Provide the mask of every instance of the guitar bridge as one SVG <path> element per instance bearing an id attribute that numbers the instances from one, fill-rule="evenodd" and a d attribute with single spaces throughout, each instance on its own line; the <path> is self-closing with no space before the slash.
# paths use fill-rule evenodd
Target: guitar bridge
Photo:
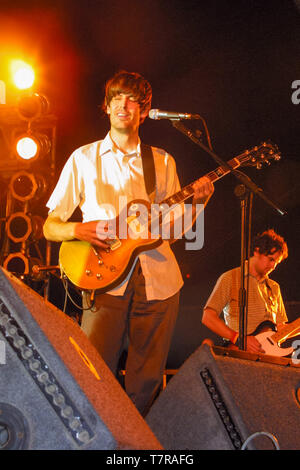
<path id="1" fill-rule="evenodd" d="M 116 239 L 109 239 L 105 241 L 109 244 L 111 250 L 113 251 L 120 247 L 121 246 L 121 242 L 119 238 L 114 238 Z"/>

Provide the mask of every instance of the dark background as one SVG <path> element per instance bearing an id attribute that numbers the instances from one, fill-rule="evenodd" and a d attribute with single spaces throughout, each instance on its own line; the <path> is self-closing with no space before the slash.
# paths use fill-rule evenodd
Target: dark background
<path id="1" fill-rule="evenodd" d="M 17 55 L 32 63 L 37 71 L 36 91 L 46 94 L 58 119 L 56 167 L 58 175 L 68 156 L 76 147 L 103 137 L 108 129 L 108 120 L 101 113 L 104 83 L 112 74 L 121 69 L 140 72 L 149 80 L 153 88 L 152 108 L 198 113 L 206 120 L 214 151 L 226 161 L 268 139 L 278 145 L 282 159 L 261 170 L 250 168 L 243 169 L 287 215 L 282 216 L 256 196 L 253 207 L 253 234 L 271 227 L 285 238 L 289 247 L 289 257 L 271 276 L 280 283 L 286 304 L 299 301 L 299 246 L 300 106 L 292 103 L 292 82 L 300 79 L 300 5 L 290 0 L 209 0 L 137 0 L 29 1 L 2 2 L 0 14 L 1 68 L 5 79 L 4 66 L 9 56 Z M 221 272 L 240 264 L 240 203 L 233 193 L 238 181 L 230 175 L 215 183 L 215 193 L 205 212 L 205 245 L 200 251 L 185 251 L 183 240 L 173 246 L 185 279 L 179 317 L 169 359 L 170 367 L 177 367 L 210 334 L 201 323 L 202 308 Z M 148 118 L 141 128 L 141 137 L 145 142 L 165 149 L 175 157 L 181 184 L 186 185 L 217 166 L 210 156 L 180 133 L 167 121 L 152 121 Z"/>

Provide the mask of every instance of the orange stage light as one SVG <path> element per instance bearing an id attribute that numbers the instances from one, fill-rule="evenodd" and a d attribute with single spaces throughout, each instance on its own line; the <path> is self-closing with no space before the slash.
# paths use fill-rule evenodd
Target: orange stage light
<path id="1" fill-rule="evenodd" d="M 9 186 L 12 196 L 16 199 L 23 202 L 29 201 L 29 200 L 34 198 L 36 199 L 44 195 L 47 188 L 47 185 L 45 179 L 42 175 L 33 174 L 26 171 L 21 171 L 13 175 L 10 182 Z"/>
<path id="2" fill-rule="evenodd" d="M 33 69 L 30 65 L 25 62 L 21 60 L 13 60 L 11 63 L 11 68 L 12 78 L 13 82 L 18 89 L 23 90 L 31 88 L 35 80 L 35 73 Z"/>
<path id="3" fill-rule="evenodd" d="M 16 154 L 20 159 L 30 161 L 36 160 L 41 154 L 43 155 L 47 154 L 50 150 L 51 144 L 49 139 L 46 135 L 42 135 L 32 134 L 29 132 L 22 135 L 17 138 L 15 145 Z"/>
<path id="4" fill-rule="evenodd" d="M 35 139 L 31 137 L 27 136 L 24 136 L 17 140 L 16 147 L 17 155 L 22 159 L 27 160 L 31 160 L 37 157 L 38 149 L 38 145 Z"/>
<path id="5" fill-rule="evenodd" d="M 22 120 L 31 121 L 35 120 L 47 114 L 49 110 L 49 102 L 45 96 L 37 93 L 32 93 L 32 94 L 21 96 L 18 101 L 17 105 L 17 109 L 19 116 Z"/>

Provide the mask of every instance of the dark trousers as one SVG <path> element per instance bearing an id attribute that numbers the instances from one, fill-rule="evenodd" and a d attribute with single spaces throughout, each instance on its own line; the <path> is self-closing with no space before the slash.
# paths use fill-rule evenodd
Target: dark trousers
<path id="1" fill-rule="evenodd" d="M 179 292 L 167 299 L 163 300 L 146 301 L 145 280 L 138 261 L 123 296 L 115 296 L 108 294 L 96 295 L 93 309 L 83 312 L 81 327 L 113 373 L 116 375 L 118 363 L 128 339 L 128 350 L 126 363 L 125 384 L 125 390 L 141 414 L 145 416 L 151 405 L 161 383 L 165 367 L 178 312 L 179 300 Z M 86 294 L 83 305 L 88 305 L 90 301 Z"/>

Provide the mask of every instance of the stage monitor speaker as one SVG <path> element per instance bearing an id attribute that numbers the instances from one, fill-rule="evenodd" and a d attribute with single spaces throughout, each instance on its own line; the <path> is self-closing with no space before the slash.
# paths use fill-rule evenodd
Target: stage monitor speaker
<path id="1" fill-rule="evenodd" d="M 11 274 L 1 268 L 0 275 L 0 449 L 61 450 L 162 449 L 161 445 L 153 433 L 77 323 L 51 304 Z"/>
<path id="2" fill-rule="evenodd" d="M 205 345 L 200 347 L 189 357 L 176 374 L 169 382 L 148 413 L 146 420 L 166 450 L 192 450 L 261 449 L 300 449 L 300 411 L 299 404 L 300 370 L 290 359 L 282 358 L 276 360 L 270 356 L 262 358 L 243 351 L 229 352 L 224 348 Z"/>

